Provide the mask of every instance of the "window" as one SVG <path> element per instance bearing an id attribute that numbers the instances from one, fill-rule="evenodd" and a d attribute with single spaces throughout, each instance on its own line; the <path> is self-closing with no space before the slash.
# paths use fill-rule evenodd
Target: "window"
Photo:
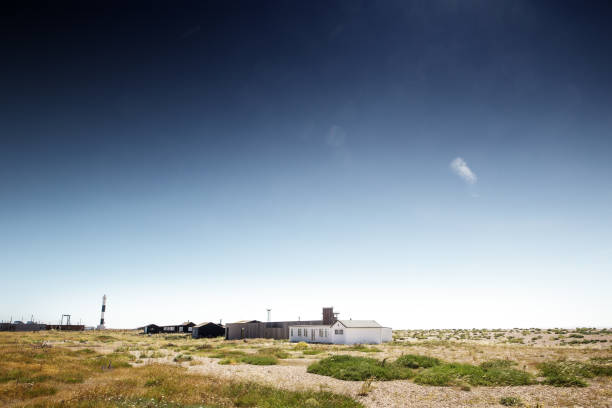
<path id="1" fill-rule="evenodd" d="M 179 327 L 179 332 L 183 332 L 183 327 L 181 327 L 183 326 Z"/>
<path id="2" fill-rule="evenodd" d="M 343 334 L 343 329 L 336 329 L 335 332 L 335 334 Z"/>
<path id="3" fill-rule="evenodd" d="M 303 330 L 299 329 L 298 330 L 298 336 L 301 336 L 302 335 L 301 332 Z"/>
<path id="4" fill-rule="evenodd" d="M 319 329 L 319 337 L 323 337 L 323 329 Z"/>
<path id="5" fill-rule="evenodd" d="M 291 328 L 290 331 L 290 336 L 293 337 L 294 335 L 293 328 Z"/>
<path id="6" fill-rule="evenodd" d="M 194 331 L 193 330 L 193 327 L 189 327 L 188 330 L 190 332 Z"/>
<path id="7" fill-rule="evenodd" d="M 328 329 L 325 329 L 325 337 L 328 337 Z"/>
<path id="8" fill-rule="evenodd" d="M 305 328 L 304 331 L 304 336 L 307 337 L 308 335 L 308 329 Z"/>

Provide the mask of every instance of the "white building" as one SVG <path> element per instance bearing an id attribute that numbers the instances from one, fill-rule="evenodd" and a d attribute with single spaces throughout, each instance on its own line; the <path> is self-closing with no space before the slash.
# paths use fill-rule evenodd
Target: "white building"
<path id="1" fill-rule="evenodd" d="M 299 325 L 289 326 L 289 340 L 292 342 L 298 342 L 302 341 L 312 343 L 351 344 L 377 344 L 392 341 L 392 329 L 388 327 L 384 327 L 373 320 L 338 320 L 331 325 Z"/>

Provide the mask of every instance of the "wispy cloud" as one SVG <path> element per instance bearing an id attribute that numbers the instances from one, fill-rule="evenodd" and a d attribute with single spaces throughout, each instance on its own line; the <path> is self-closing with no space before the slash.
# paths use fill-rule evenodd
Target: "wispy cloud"
<path id="1" fill-rule="evenodd" d="M 469 184 L 475 184 L 477 180 L 477 176 L 474 173 L 468 166 L 466 162 L 460 157 L 456 157 L 450 164 L 451 170 Z"/>
<path id="2" fill-rule="evenodd" d="M 326 143 L 333 148 L 339 148 L 345 145 L 346 139 L 346 133 L 344 129 L 340 126 L 334 125 L 329 129 L 326 140 Z"/>

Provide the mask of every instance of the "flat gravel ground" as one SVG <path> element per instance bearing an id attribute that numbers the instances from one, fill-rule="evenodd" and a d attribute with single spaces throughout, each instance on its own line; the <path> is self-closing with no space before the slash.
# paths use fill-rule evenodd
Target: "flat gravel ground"
<path id="1" fill-rule="evenodd" d="M 218 359 L 197 357 L 198 365 L 183 364 L 194 372 L 218 377 L 259 382 L 291 390 L 309 389 L 316 390 L 325 390 L 348 395 L 357 399 L 367 407 L 437 407 L 441 408 L 452 407 L 482 407 L 501 406 L 499 402 L 501 397 L 519 397 L 526 405 L 535 407 L 538 402 L 543 407 L 579 407 L 608 408 L 612 407 L 612 383 L 611 379 L 590 380 L 590 386 L 585 388 L 563 388 L 539 385 L 512 387 L 472 387 L 470 391 L 464 391 L 454 387 L 438 387 L 418 385 L 406 380 L 379 382 L 373 382 L 374 389 L 365 397 L 357 396 L 363 382 L 343 381 L 328 377 L 307 373 L 306 368 L 309 361 L 299 360 L 284 360 L 282 365 L 273 366 L 233 365 L 218 365 Z"/>

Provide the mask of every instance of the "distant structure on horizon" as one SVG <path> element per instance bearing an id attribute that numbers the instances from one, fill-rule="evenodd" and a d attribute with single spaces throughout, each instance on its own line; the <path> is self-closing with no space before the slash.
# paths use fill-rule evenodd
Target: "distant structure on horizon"
<path id="1" fill-rule="evenodd" d="M 337 315 L 333 311 L 333 307 L 323 307 L 322 320 L 303 320 L 291 321 L 263 322 L 256 320 L 244 320 L 226 324 L 225 338 L 231 340 L 249 338 L 262 338 L 285 339 L 289 339 L 290 335 L 289 326 L 302 325 L 327 325 L 331 326 L 336 320 Z"/>
<path id="2" fill-rule="evenodd" d="M 100 323 L 97 327 L 98 330 L 103 330 L 106 328 L 105 325 L 105 313 L 107 296 L 104 293 L 102 300 L 101 316 Z"/>
<path id="3" fill-rule="evenodd" d="M 392 341 L 392 329 L 388 327 L 384 327 L 373 320 L 350 320 L 337 320 L 331 325 L 326 324 L 318 325 L 295 325 L 289 326 L 290 333 L 289 338 L 289 342 L 325 343 L 338 344 L 378 344 Z"/>

